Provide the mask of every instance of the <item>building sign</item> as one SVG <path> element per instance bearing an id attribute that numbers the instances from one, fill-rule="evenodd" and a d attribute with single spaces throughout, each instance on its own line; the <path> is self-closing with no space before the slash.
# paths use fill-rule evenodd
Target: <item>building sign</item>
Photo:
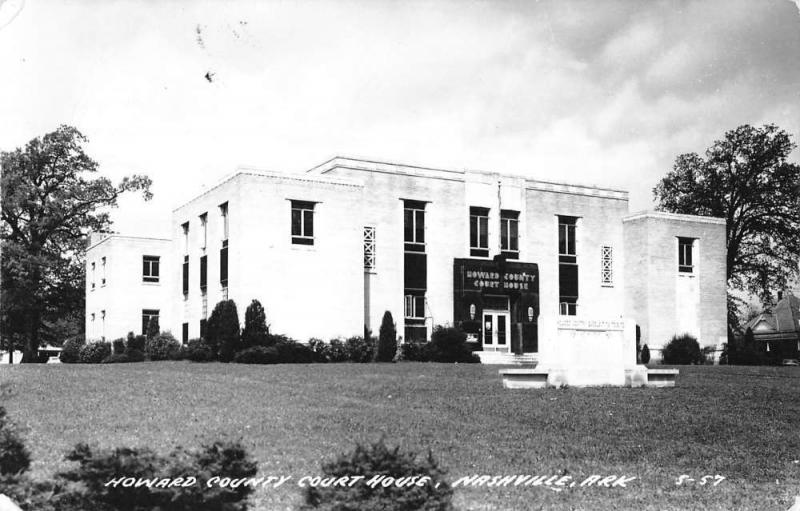
<path id="1" fill-rule="evenodd" d="M 471 270 L 465 269 L 464 289 L 471 289 L 480 290 L 484 289 L 491 290 L 531 290 L 535 281 L 536 276 L 532 273 L 524 272 L 514 272 L 514 271 L 502 273 L 495 271 Z"/>
<path id="2" fill-rule="evenodd" d="M 576 330 L 602 331 L 617 330 L 624 330 L 624 321 L 620 319 L 586 319 L 571 317 L 560 317 L 557 321 L 557 329 Z"/>

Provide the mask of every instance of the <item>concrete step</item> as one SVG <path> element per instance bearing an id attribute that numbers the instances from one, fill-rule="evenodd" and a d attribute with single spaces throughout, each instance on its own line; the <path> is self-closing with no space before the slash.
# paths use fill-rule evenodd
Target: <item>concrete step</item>
<path id="1" fill-rule="evenodd" d="M 539 359 L 537 353 L 526 353 L 521 355 L 505 352 L 500 352 L 478 351 L 477 354 L 483 364 L 502 365 L 536 365 Z"/>

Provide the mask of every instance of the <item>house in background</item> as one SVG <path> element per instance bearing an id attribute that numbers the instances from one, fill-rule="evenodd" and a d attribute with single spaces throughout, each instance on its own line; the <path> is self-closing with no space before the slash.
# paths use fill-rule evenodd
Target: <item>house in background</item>
<path id="1" fill-rule="evenodd" d="M 784 297 L 779 292 L 779 299 L 776 305 L 770 310 L 766 310 L 755 317 L 746 324 L 743 330 L 752 332 L 754 341 L 759 350 L 768 353 L 770 357 L 778 359 L 797 359 L 800 348 L 800 298 L 790 294 Z"/>

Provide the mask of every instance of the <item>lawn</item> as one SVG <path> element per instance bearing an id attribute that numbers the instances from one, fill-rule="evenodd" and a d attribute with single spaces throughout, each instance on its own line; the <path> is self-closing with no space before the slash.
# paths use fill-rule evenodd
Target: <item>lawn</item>
<path id="1" fill-rule="evenodd" d="M 454 501 L 458 509 L 510 509 L 787 510 L 800 492 L 800 368 L 684 367 L 674 389 L 609 388 L 515 391 L 503 389 L 495 366 L 406 363 L 250 366 L 218 363 L 159 362 L 137 364 L 4 366 L 0 371 L 4 405 L 12 418 L 24 427 L 33 453 L 35 474 L 46 476 L 66 466 L 62 454 L 77 442 L 86 441 L 102 446 L 149 446 L 164 453 L 177 445 L 191 446 L 220 437 L 239 438 L 259 464 L 261 475 L 292 475 L 294 483 L 303 476 L 318 474 L 320 462 L 352 448 L 355 441 L 376 440 L 383 435 L 388 443 L 425 452 L 429 447 L 453 480 L 468 475 L 570 475 L 579 485 L 559 492 L 542 486 L 457 488 Z M 289 483 L 276 490 L 259 490 L 254 499 L 254 510 L 291 509 L 301 498 L 296 484 Z M 580 487 L 580 482 L 593 474 L 637 477 L 625 487 Z M 716 486 L 698 483 L 704 475 L 718 475 L 727 478 Z M 681 474 L 697 482 L 676 484 Z"/>

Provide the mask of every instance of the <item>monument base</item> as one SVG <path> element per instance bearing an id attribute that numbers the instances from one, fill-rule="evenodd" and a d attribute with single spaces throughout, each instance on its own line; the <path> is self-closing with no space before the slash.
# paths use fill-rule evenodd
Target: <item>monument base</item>
<path id="1" fill-rule="evenodd" d="M 605 383 L 600 383 L 595 380 L 587 384 L 584 379 L 576 381 L 570 381 L 568 372 L 563 370 L 549 370 L 544 368 L 528 369 L 503 369 L 499 371 L 502 379 L 504 388 L 511 389 L 526 389 L 559 388 L 574 386 L 582 387 L 591 386 L 648 387 L 674 387 L 679 373 L 678 369 L 649 369 L 645 366 L 641 365 L 624 370 L 624 379 L 621 384 Z"/>

